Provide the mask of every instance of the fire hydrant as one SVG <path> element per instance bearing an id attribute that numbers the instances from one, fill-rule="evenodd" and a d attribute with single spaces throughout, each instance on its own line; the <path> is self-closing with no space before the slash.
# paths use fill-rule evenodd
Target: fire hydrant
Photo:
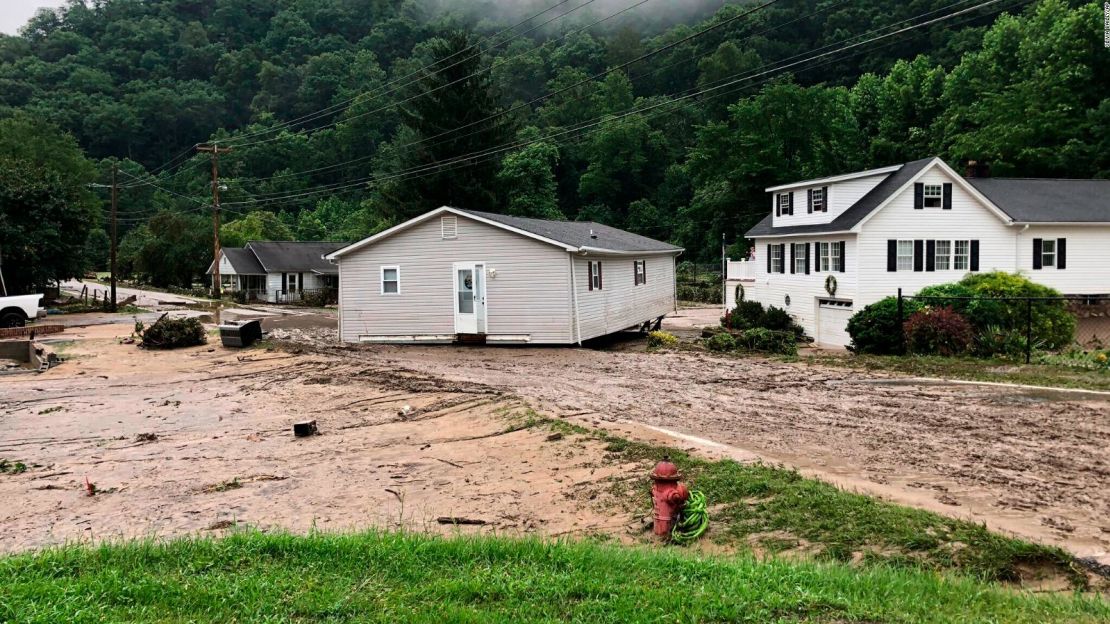
<path id="1" fill-rule="evenodd" d="M 662 537 L 669 536 L 679 515 L 691 493 L 684 484 L 680 482 L 681 476 L 676 465 L 665 456 L 654 468 L 650 475 L 653 482 L 651 490 L 653 503 L 654 521 L 654 535 Z"/>

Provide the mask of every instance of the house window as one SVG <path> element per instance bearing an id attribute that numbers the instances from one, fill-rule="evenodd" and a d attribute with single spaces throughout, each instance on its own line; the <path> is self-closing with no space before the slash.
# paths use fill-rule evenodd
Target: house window
<path id="1" fill-rule="evenodd" d="M 784 264 L 783 253 L 784 247 L 776 244 L 777 245 L 771 245 L 770 249 L 771 263 L 771 273 L 784 273 Z"/>
<path id="2" fill-rule="evenodd" d="M 601 290 L 603 285 L 602 280 L 602 269 L 601 262 L 588 262 L 589 270 L 589 282 L 590 290 Z"/>
<path id="3" fill-rule="evenodd" d="M 1042 241 L 1041 254 L 1041 265 L 1044 267 L 1054 267 L 1056 264 L 1056 241 L 1053 239 L 1046 239 Z"/>
<path id="4" fill-rule="evenodd" d="M 794 243 L 792 253 L 794 265 L 794 273 L 799 274 L 806 273 L 807 257 L 806 259 L 807 244 L 803 243 Z"/>
<path id="5" fill-rule="evenodd" d="M 453 216 L 441 217 L 441 239 L 453 239 L 457 238 L 457 217 Z"/>
<path id="6" fill-rule="evenodd" d="M 790 206 L 790 202 L 791 194 L 789 193 L 778 194 L 778 206 L 780 215 L 786 215 L 791 214 Z"/>
<path id="7" fill-rule="evenodd" d="M 813 212 L 821 212 L 825 211 L 825 205 L 824 188 L 820 188 L 816 189 L 812 189 L 811 194 L 812 201 L 811 202 Z"/>
<path id="8" fill-rule="evenodd" d="M 646 261 L 640 260 L 634 262 L 634 285 L 641 285 L 646 283 Z"/>
<path id="9" fill-rule="evenodd" d="M 943 186 L 939 184 L 925 184 L 923 188 L 923 206 L 926 208 L 941 208 L 943 205 Z"/>
<path id="10" fill-rule="evenodd" d="M 400 294 L 400 279 L 398 266 L 383 266 L 381 269 L 381 294 Z"/>
<path id="11" fill-rule="evenodd" d="M 912 271 L 914 268 L 914 242 L 911 240 L 899 240 L 897 243 L 897 271 Z"/>
<path id="12" fill-rule="evenodd" d="M 843 271 L 842 260 L 840 253 L 840 242 L 823 242 L 818 244 L 818 270 L 822 272 L 839 272 Z"/>
<path id="13" fill-rule="evenodd" d="M 955 251 L 953 259 L 953 268 L 956 270 L 969 270 L 970 246 L 970 240 L 959 240 L 955 242 Z M 939 245 L 938 250 L 939 253 Z"/>
<path id="14" fill-rule="evenodd" d="M 935 271 L 950 270 L 951 252 L 951 241 L 936 240 L 935 243 Z"/>

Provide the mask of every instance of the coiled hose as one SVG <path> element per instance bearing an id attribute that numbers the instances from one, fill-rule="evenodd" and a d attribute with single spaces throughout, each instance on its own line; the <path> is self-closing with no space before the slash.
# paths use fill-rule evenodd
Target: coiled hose
<path id="1" fill-rule="evenodd" d="M 707 499 L 704 493 L 700 491 L 693 491 L 672 530 L 671 541 L 677 544 L 686 545 L 698 539 L 707 530 L 709 523 L 707 509 Z"/>

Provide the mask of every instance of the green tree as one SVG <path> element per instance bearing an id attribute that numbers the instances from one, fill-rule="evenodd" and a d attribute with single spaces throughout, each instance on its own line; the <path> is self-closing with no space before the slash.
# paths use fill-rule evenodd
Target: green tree
<path id="1" fill-rule="evenodd" d="M 292 230 L 273 213 L 259 210 L 253 211 L 242 217 L 221 226 L 220 231 L 221 245 L 227 247 L 241 247 L 250 241 L 266 241 L 270 240 L 283 241 L 294 239 Z"/>
<path id="2" fill-rule="evenodd" d="M 564 219 L 565 215 L 559 210 L 556 180 L 554 171 L 559 159 L 559 148 L 553 143 L 540 140 L 541 133 L 538 129 L 531 127 L 523 130 L 517 137 L 522 141 L 536 141 L 506 156 L 497 175 L 501 196 L 506 198 L 506 212 L 513 215 L 549 219 Z"/>

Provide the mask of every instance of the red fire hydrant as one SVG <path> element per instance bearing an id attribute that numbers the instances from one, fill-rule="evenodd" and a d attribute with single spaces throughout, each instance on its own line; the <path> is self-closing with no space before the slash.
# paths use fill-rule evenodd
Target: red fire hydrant
<path id="1" fill-rule="evenodd" d="M 679 512 L 684 506 L 690 494 L 685 484 L 680 482 L 681 476 L 676 465 L 665 456 L 655 467 L 650 475 L 653 481 L 651 490 L 652 494 L 654 518 L 654 535 L 662 537 L 669 536 L 676 521 Z"/>

